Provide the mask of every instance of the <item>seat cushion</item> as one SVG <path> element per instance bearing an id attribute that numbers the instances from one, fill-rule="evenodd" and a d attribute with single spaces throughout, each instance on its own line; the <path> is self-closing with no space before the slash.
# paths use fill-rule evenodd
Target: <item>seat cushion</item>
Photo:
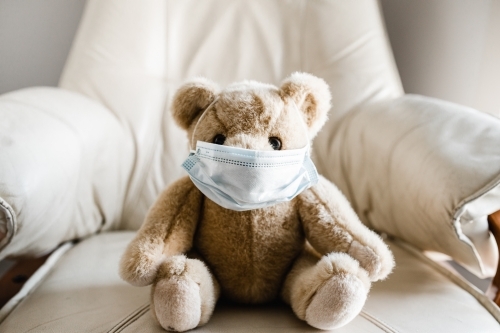
<path id="1" fill-rule="evenodd" d="M 99 234 L 77 244 L 62 257 L 34 291 L 22 301 L 0 325 L 0 331 L 4 333 L 17 332 L 165 332 L 154 322 L 149 309 L 149 287 L 133 287 L 120 280 L 118 273 L 118 261 L 125 247 L 135 233 L 122 231 Z M 388 241 L 396 259 L 396 269 L 387 280 L 375 283 L 362 313 L 349 324 L 336 332 L 500 332 L 500 326 L 490 313 L 472 296 L 419 257 L 394 242 Z M 285 304 L 278 303 L 260 306 L 243 306 L 219 303 L 212 318 L 206 326 L 199 328 L 195 332 L 319 332 L 296 318 Z"/>

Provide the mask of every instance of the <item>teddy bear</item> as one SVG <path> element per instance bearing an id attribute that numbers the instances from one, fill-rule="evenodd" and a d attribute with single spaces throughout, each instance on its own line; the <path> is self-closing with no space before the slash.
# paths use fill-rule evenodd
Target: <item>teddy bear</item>
<path id="1" fill-rule="evenodd" d="M 345 325 L 360 312 L 366 300 L 372 282 L 386 278 L 394 267 L 393 255 L 380 236 L 363 225 L 347 200 L 334 184 L 318 174 L 309 157 L 312 140 L 327 120 L 331 99 L 329 87 L 324 80 L 309 74 L 297 72 L 285 79 L 279 87 L 254 81 L 245 81 L 232 84 L 223 89 L 208 79 L 198 78 L 182 85 L 175 94 L 171 108 L 174 121 L 187 132 L 192 152 L 183 166 L 189 173 L 164 190 L 150 209 L 140 229 L 123 254 L 120 264 L 120 277 L 134 286 L 151 286 L 151 313 L 164 330 L 183 332 L 208 323 L 219 297 L 236 302 L 254 304 L 269 302 L 280 298 L 289 305 L 298 318 L 319 329 L 332 329 Z"/>

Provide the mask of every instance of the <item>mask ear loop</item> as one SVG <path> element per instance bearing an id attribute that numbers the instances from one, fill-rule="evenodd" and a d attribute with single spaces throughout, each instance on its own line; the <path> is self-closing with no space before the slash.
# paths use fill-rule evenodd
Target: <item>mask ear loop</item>
<path id="1" fill-rule="evenodd" d="M 216 97 L 212 103 L 205 109 L 200 117 L 197 122 L 194 129 L 192 134 L 191 141 L 190 152 L 194 153 L 196 149 L 196 145 L 194 142 L 194 139 L 197 128 L 200 122 L 206 114 L 209 109 L 215 104 L 218 99 L 218 97 Z M 194 144 L 194 148 L 192 145 Z"/>

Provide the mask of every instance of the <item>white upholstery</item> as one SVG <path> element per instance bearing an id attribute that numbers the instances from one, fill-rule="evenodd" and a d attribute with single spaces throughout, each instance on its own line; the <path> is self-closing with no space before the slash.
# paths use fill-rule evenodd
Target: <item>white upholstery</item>
<path id="1" fill-rule="evenodd" d="M 7 234 L 0 242 L 0 259 L 10 255 L 37 255 L 52 250 L 63 241 L 87 236 L 100 230 L 116 228 L 121 218 L 124 198 L 133 163 L 133 143 L 123 126 L 99 103 L 76 93 L 54 88 L 30 88 L 0 96 L 0 222 Z"/>
<path id="2" fill-rule="evenodd" d="M 151 317 L 149 310 L 149 287 L 132 287 L 118 277 L 118 261 L 126 246 L 133 236 L 133 232 L 112 232 L 98 235 L 83 241 L 67 252 L 41 283 L 39 287 L 20 304 L 0 326 L 1 333 L 39 332 L 164 332 Z M 446 332 L 463 333 L 478 332 L 487 333 L 500 331 L 499 324 L 472 296 L 421 260 L 393 242 L 389 242 L 396 258 L 396 269 L 388 280 L 374 284 L 362 314 L 349 324 L 334 331 L 338 333 L 351 332 Z M 266 333 L 321 332 L 298 320 L 287 306 L 279 304 L 259 306 L 239 306 L 223 303 L 218 305 L 211 322 L 192 332 L 251 332 Z"/>
<path id="3" fill-rule="evenodd" d="M 456 111 L 454 105 L 403 96 L 403 92 L 385 34 L 376 0 L 89 0 L 58 89 L 29 89 L 0 97 L 0 246 L 4 246 L 0 256 L 45 252 L 68 239 L 88 237 L 65 254 L 35 290 L 0 324 L 0 332 L 148 332 L 161 331 L 148 314 L 148 288 L 134 288 L 118 279 L 118 259 L 133 235 L 132 231 L 95 232 L 113 229 L 138 229 L 149 206 L 166 186 L 184 173 L 180 166 L 188 153 L 186 136 L 172 121 L 169 104 L 176 88 L 189 77 L 205 76 L 224 85 L 236 80 L 253 79 L 276 84 L 294 71 L 305 71 L 324 78 L 331 87 L 334 105 L 327 125 L 314 141 L 314 157 L 319 171 L 335 181 L 348 195 L 364 222 L 375 228 L 395 234 L 422 247 L 449 252 L 481 274 L 489 274 L 496 256 L 484 257 L 491 249 L 490 236 L 481 221 L 472 222 L 473 231 L 460 223 L 482 218 L 493 208 L 486 183 L 494 184 L 494 167 L 474 168 L 473 160 L 461 165 L 446 147 L 436 155 L 441 162 L 435 170 L 425 164 L 427 152 L 435 150 L 424 140 L 440 139 L 444 146 L 448 138 L 433 127 L 452 128 L 450 139 L 460 140 L 459 128 L 445 121 Z M 363 313 L 339 332 L 498 332 L 499 309 L 487 302 L 490 314 L 473 296 L 419 258 L 391 242 L 397 263 L 395 273 L 386 281 L 375 283 Z M 219 306 L 212 320 L 199 332 L 316 332 L 296 318 L 288 308 L 277 304 L 259 307 Z M 435 201 L 432 190 L 448 167 L 456 173 L 449 190 L 458 190 Z M 486 146 L 470 145 L 465 148 L 489 153 L 491 163 L 497 163 L 495 143 L 487 144 L 489 136 L 497 138 L 497 133 L 475 133 Z M 458 123 L 468 124 L 469 118 L 482 128 L 489 128 L 470 111 L 459 110 Z M 400 139 L 416 132 L 420 149 L 413 149 L 413 142 Z M 420 201 L 419 192 L 406 193 L 421 184 L 426 196 Z M 434 132 L 418 125 L 423 118 Z M 386 165 L 397 152 L 397 165 Z M 466 207 L 461 200 L 468 196 L 471 204 Z M 401 142 L 407 149 L 392 149 Z"/>
<path id="4" fill-rule="evenodd" d="M 494 276 L 498 262 L 498 252 L 495 240 L 488 230 L 487 216 L 500 209 L 500 119 L 491 116 L 466 107 L 426 97 L 407 95 L 394 100 L 388 100 L 360 107 L 341 120 L 326 153 L 322 155 L 322 161 L 331 165 L 325 175 L 334 181 L 348 197 L 363 222 L 372 228 L 404 239 L 424 250 L 432 250 L 448 254 L 480 277 Z"/>
<path id="5" fill-rule="evenodd" d="M 366 223 L 377 229 L 397 235 L 424 249 L 438 250 L 451 255 L 481 276 L 491 276 L 496 267 L 496 252 L 485 222 L 485 216 L 499 208 L 499 204 L 488 205 L 471 225 L 466 217 L 453 229 L 449 223 L 466 216 L 455 217 L 445 213 L 457 211 L 459 201 L 475 194 L 496 169 L 494 163 L 484 164 L 482 171 L 474 182 L 460 173 L 456 186 L 462 192 L 441 192 L 445 200 L 452 200 L 455 205 L 436 205 L 442 212 L 429 217 L 420 215 L 428 210 L 422 206 L 412 204 L 418 193 L 411 190 L 405 204 L 399 203 L 400 195 L 382 196 L 376 207 L 384 207 L 384 214 L 377 216 L 372 215 L 371 199 L 366 193 L 380 190 L 390 180 L 371 173 L 371 163 L 386 160 L 398 139 L 397 135 L 383 137 L 386 150 L 370 155 L 356 154 L 364 147 L 358 146 L 356 133 L 368 133 L 371 127 L 370 118 L 351 131 L 352 140 L 344 143 L 338 127 L 346 128 L 353 110 L 378 101 L 392 105 L 390 101 L 401 95 L 402 91 L 387 42 L 376 1 L 370 0 L 350 1 L 348 6 L 343 0 L 317 1 L 298 0 L 290 2 L 261 0 L 243 1 L 220 0 L 194 1 L 179 1 L 89 0 L 60 85 L 101 102 L 119 121 L 123 137 L 119 149 L 133 149 L 133 163 L 120 163 L 121 186 L 112 191 L 122 190 L 117 198 L 125 197 L 123 204 L 107 207 L 103 201 L 91 224 L 86 216 L 98 206 L 80 206 L 77 216 L 65 215 L 66 223 L 56 216 L 51 218 L 72 231 L 61 233 L 64 228 L 52 229 L 45 226 L 49 240 L 29 238 L 34 244 L 23 251 L 13 245 L 2 255 L 42 252 L 69 238 L 86 236 L 98 230 L 102 221 L 108 226 L 137 229 L 142 222 L 146 212 L 161 190 L 184 173 L 180 166 L 187 154 L 186 136 L 172 121 L 169 106 L 171 97 L 178 85 L 192 76 L 204 75 L 222 84 L 243 79 L 254 79 L 276 84 L 291 72 L 298 70 L 310 72 L 324 78 L 330 84 L 334 104 L 329 121 L 314 143 L 315 159 L 319 171 L 339 185 L 355 204 L 365 201 L 357 210 Z M 14 236 L 14 228 L 6 228 L 15 218 L 9 218 L 8 201 L 4 198 L 0 216 L 5 222 L 0 224 L 0 233 L 8 233 L 3 245 Z M 434 238 L 418 231 L 427 230 L 428 223 L 436 226 Z M 455 151 L 440 150 L 458 169 L 460 165 L 453 161 Z M 351 155 L 360 156 L 346 171 L 346 163 Z M 456 113 L 447 104 L 443 117 Z M 404 130 L 410 130 L 417 120 L 409 119 Z M 412 147 L 403 150 L 400 160 L 405 160 Z M 371 188 L 370 179 L 379 181 L 380 186 Z M 399 189 L 405 189 L 407 183 L 398 179 Z M 477 170 L 472 162 L 461 167 Z M 116 210 L 112 217 L 102 215 L 109 210 Z M 396 124 L 392 128 L 398 133 L 404 128 Z M 436 192 L 429 192 L 428 199 L 433 200 Z M 380 122 L 383 131 L 386 122 L 382 116 Z M 359 179 L 367 179 L 366 183 L 355 185 Z M 371 221 L 366 215 L 368 211 L 376 221 Z M 442 230 L 446 230 L 446 239 L 442 241 Z M 378 172 L 389 175 L 386 167 Z M 366 166 L 354 173 L 355 166 Z M 26 238 L 16 236 L 23 245 Z M 463 234 L 460 223 L 467 226 Z M 433 188 L 434 182 L 423 182 Z M 450 165 L 441 163 L 443 170 Z M 405 223 L 409 216 L 413 223 Z M 444 197 L 449 193 L 457 197 Z M 64 206 L 62 210 L 75 210 Z M 47 206 L 48 200 L 39 203 Z M 372 113 L 370 108 L 363 115 Z M 426 174 L 432 177 L 432 169 Z"/>
<path id="6" fill-rule="evenodd" d="M 145 1 L 125 0 L 89 0 L 76 38 L 60 83 L 61 87 L 79 92 L 101 102 L 131 128 L 136 145 L 137 160 L 126 201 L 123 223 L 123 228 L 138 229 L 147 210 L 165 186 L 184 174 L 180 166 L 188 153 L 186 134 L 172 122 L 169 105 L 172 96 L 178 86 L 186 80 L 195 76 L 205 76 L 223 85 L 239 80 L 250 79 L 277 84 L 294 71 L 304 71 L 323 77 L 331 87 L 334 107 L 330 115 L 330 122 L 316 140 L 316 149 L 323 152 L 329 145 L 330 130 L 341 116 L 357 105 L 373 100 L 396 97 L 401 94 L 402 90 L 385 34 L 376 0 L 289 1 L 249 0 L 244 1 L 218 0 L 185 0 L 179 1 L 149 0 Z M 320 172 L 328 166 L 318 165 Z"/>

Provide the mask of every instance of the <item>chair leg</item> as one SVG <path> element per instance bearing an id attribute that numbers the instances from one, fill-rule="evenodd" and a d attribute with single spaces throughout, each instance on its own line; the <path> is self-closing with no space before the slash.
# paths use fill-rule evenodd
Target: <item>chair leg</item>
<path id="1" fill-rule="evenodd" d="M 489 228 L 495 238 L 500 252 L 500 210 L 488 216 L 488 220 L 489 224 Z M 492 280 L 492 284 L 491 288 L 496 291 L 492 299 L 496 304 L 500 306 L 500 258 L 496 274 Z"/>

